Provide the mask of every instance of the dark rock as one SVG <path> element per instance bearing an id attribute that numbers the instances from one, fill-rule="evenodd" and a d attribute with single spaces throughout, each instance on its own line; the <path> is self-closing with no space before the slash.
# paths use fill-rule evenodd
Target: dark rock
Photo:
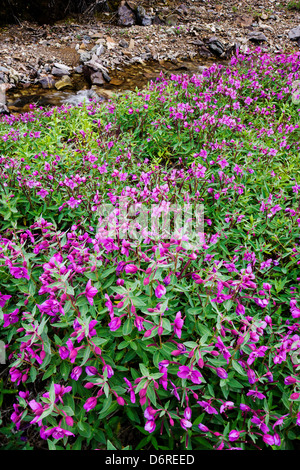
<path id="1" fill-rule="evenodd" d="M 210 38 L 209 38 L 207 42 L 208 47 L 211 52 L 215 55 L 219 57 L 225 52 L 225 48 L 224 46 L 219 39 L 214 36 Z"/>
<path id="2" fill-rule="evenodd" d="M 131 26 L 136 24 L 136 17 L 133 11 L 126 6 L 125 5 L 118 8 L 118 25 L 121 26 Z"/>
<path id="3" fill-rule="evenodd" d="M 126 40 L 122 39 L 121 39 L 119 43 L 119 46 L 124 48 L 128 48 L 129 46 L 129 44 Z"/>
<path id="4" fill-rule="evenodd" d="M 198 52 L 201 57 L 206 58 L 211 58 L 213 55 L 211 51 L 204 45 L 200 45 Z"/>
<path id="5" fill-rule="evenodd" d="M 54 87 L 55 85 L 55 81 L 52 77 L 46 76 L 48 77 L 43 77 L 39 79 L 39 84 L 41 85 L 43 89 L 50 89 Z"/>
<path id="6" fill-rule="evenodd" d="M 102 70 L 102 74 L 104 78 L 108 83 L 109 81 L 110 83 L 111 79 L 107 72 L 106 71 Z"/>
<path id="7" fill-rule="evenodd" d="M 164 24 L 164 22 L 160 16 L 158 15 L 156 15 L 152 20 L 152 24 L 155 25 L 160 25 Z"/>
<path id="8" fill-rule="evenodd" d="M 145 8 L 140 5 L 137 8 L 136 12 L 137 24 L 143 26 L 148 26 L 152 24 L 152 18 L 146 14 Z"/>

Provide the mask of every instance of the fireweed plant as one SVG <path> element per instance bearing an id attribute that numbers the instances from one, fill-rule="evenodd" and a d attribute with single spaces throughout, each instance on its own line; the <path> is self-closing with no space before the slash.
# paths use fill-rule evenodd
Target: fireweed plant
<path id="1" fill-rule="evenodd" d="M 123 448 L 128 442 L 126 428 L 136 431 L 130 449 L 293 449 L 299 439 L 300 413 L 300 338 L 299 333 L 300 311 L 300 216 L 299 107 L 292 99 L 292 82 L 300 78 L 300 54 L 270 56 L 257 49 L 233 58 L 229 65 L 215 64 L 199 75 L 162 76 L 143 90 L 121 95 L 113 101 L 47 109 L 35 108 L 23 115 L 2 117 L 0 131 L 0 180 L 1 188 L 0 287 L 1 339 L 5 345 L 6 361 L 9 371 L 6 387 L 15 390 L 10 416 L 4 415 L 1 432 L 8 446 L 31 449 L 36 436 L 51 449 L 84 449 Z M 111 239 L 98 229 L 100 206 L 107 202 L 117 209 L 121 195 L 135 203 L 156 204 L 162 214 L 169 203 L 204 204 L 204 245 L 191 250 L 184 239 L 155 240 L 145 231 L 140 239 Z"/>

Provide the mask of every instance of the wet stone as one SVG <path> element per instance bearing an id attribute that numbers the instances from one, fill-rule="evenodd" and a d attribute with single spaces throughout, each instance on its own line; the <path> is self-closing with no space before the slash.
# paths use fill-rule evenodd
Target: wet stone
<path id="1" fill-rule="evenodd" d="M 90 77 L 91 81 L 93 85 L 102 85 L 106 82 L 105 81 L 101 72 L 99 71 L 92 73 Z"/>
<path id="2" fill-rule="evenodd" d="M 55 85 L 55 80 L 51 77 L 47 76 L 49 77 L 43 77 L 39 79 L 39 82 L 43 89 L 50 89 L 54 87 Z"/>

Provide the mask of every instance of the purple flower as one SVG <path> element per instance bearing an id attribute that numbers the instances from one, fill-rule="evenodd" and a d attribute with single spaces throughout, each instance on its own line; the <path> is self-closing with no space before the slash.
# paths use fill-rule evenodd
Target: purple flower
<path id="1" fill-rule="evenodd" d="M 248 380 L 250 384 L 254 384 L 256 381 L 256 379 L 255 372 L 251 369 L 250 368 L 247 372 Z"/>
<path id="2" fill-rule="evenodd" d="M 6 327 L 10 325 L 18 322 L 19 320 L 18 316 L 17 316 L 19 312 L 19 309 L 15 309 L 14 311 L 8 314 L 4 314 L 3 316 L 4 318 L 4 322 L 3 327 Z"/>
<path id="3" fill-rule="evenodd" d="M 181 331 L 184 323 L 184 321 L 181 317 L 181 311 L 177 312 L 174 323 L 174 332 L 180 340 L 182 331 L 181 333 Z"/>
<path id="4" fill-rule="evenodd" d="M 90 376 L 96 375 L 98 372 L 97 368 L 93 366 L 87 366 L 85 369 L 87 375 Z"/>
<path id="5" fill-rule="evenodd" d="M 9 295 L 5 295 L 0 292 L 0 308 L 3 308 L 7 300 L 8 300 L 12 297 Z"/>
<path id="6" fill-rule="evenodd" d="M 199 429 L 204 432 L 210 432 L 208 427 L 201 423 L 199 423 L 198 426 Z"/>
<path id="7" fill-rule="evenodd" d="M 14 421 L 17 430 L 19 430 L 21 422 L 21 419 L 23 412 L 22 410 L 20 413 L 19 409 L 19 405 L 17 404 L 13 404 L 14 411 L 11 416 L 11 419 L 13 423 Z"/>
<path id="8" fill-rule="evenodd" d="M 76 381 L 78 380 L 82 373 L 82 368 L 79 366 L 75 366 L 77 367 L 74 367 L 70 375 L 71 379 L 75 380 Z"/>
<path id="9" fill-rule="evenodd" d="M 107 377 L 110 378 L 114 375 L 114 372 L 111 366 L 107 364 L 106 363 L 103 367 L 103 374 L 106 369 L 107 371 Z"/>
<path id="10" fill-rule="evenodd" d="M 264 442 L 268 445 L 274 445 L 275 443 L 274 436 L 273 436 L 269 434 L 264 434 L 263 439 Z"/>
<path id="11" fill-rule="evenodd" d="M 251 397 L 261 399 L 266 398 L 265 395 L 255 390 L 250 390 L 247 394 L 247 396 L 253 396 Z"/>
<path id="12" fill-rule="evenodd" d="M 87 283 L 86 288 L 84 292 L 85 295 L 87 299 L 91 306 L 92 304 L 93 306 L 93 298 L 98 292 L 98 290 L 94 287 L 91 285 L 91 281 L 90 279 Z"/>
<path id="13" fill-rule="evenodd" d="M 72 386 L 68 386 L 66 387 L 62 385 L 58 384 L 54 384 L 55 398 L 54 404 L 55 402 L 56 404 L 59 400 L 63 405 L 63 400 L 62 398 L 64 394 L 69 392 L 72 390 Z M 49 398 L 49 392 L 47 392 L 43 394 L 43 397 Z"/>
<path id="14" fill-rule="evenodd" d="M 201 380 L 202 376 L 200 372 L 187 366 L 180 366 L 179 369 L 179 373 L 178 371 L 177 376 L 184 379 L 188 379 L 192 381 L 192 382 L 196 384 L 200 384 L 202 382 Z"/>
<path id="15" fill-rule="evenodd" d="M 24 278 L 28 280 L 30 280 L 30 275 L 29 277 L 28 270 L 24 267 L 12 267 L 14 266 L 10 267 L 10 272 L 12 276 L 18 279 Z"/>
<path id="16" fill-rule="evenodd" d="M 120 317 L 114 317 L 108 324 L 110 331 L 115 331 L 119 329 L 121 325 L 122 322 Z"/>
<path id="17" fill-rule="evenodd" d="M 128 379 L 124 377 L 125 378 L 123 378 L 126 383 L 128 387 L 126 391 L 128 393 L 130 393 L 130 397 L 131 403 L 133 403 L 134 404 L 136 400 L 134 389 L 131 383 Z"/>
<path id="18" fill-rule="evenodd" d="M 62 360 L 63 358 L 63 360 L 68 358 L 70 354 L 70 353 L 69 349 L 65 346 L 63 346 L 59 348 L 59 354 L 61 358 Z"/>
<path id="19" fill-rule="evenodd" d="M 155 429 L 156 425 L 154 420 L 152 419 L 153 420 L 148 420 L 145 425 L 144 428 L 144 429 L 150 433 L 152 433 Z"/>
<path id="20" fill-rule="evenodd" d="M 49 405 L 46 405 L 45 408 L 39 403 L 34 400 L 31 400 L 29 403 L 30 408 L 32 409 L 35 415 L 35 418 L 31 421 L 31 425 L 35 423 L 42 424 L 38 422 L 41 420 L 39 419 L 43 412 L 48 408 L 49 408 Z"/>
<path id="21" fill-rule="evenodd" d="M 164 286 L 160 284 L 158 284 L 155 290 L 155 296 L 158 298 L 160 298 L 166 294 L 166 290 L 165 286 Z"/>
<path id="22" fill-rule="evenodd" d="M 88 398 L 83 406 L 84 409 L 88 412 L 94 408 L 96 407 L 97 403 L 97 398 L 95 397 L 92 397 Z"/>
<path id="23" fill-rule="evenodd" d="M 224 369 L 220 367 L 216 369 L 217 374 L 221 379 L 225 379 L 229 376 L 228 375 L 225 369 Z"/>
<path id="24" fill-rule="evenodd" d="M 228 437 L 230 442 L 234 442 L 235 441 L 239 438 L 240 434 L 240 432 L 236 430 L 232 430 L 231 432 L 230 430 Z"/>
<path id="25" fill-rule="evenodd" d="M 127 264 L 124 269 L 127 274 L 132 273 L 136 273 L 138 271 L 138 267 L 136 265 L 132 264 Z"/>
<path id="26" fill-rule="evenodd" d="M 46 429 L 43 434 L 47 437 L 51 436 L 55 439 L 61 439 L 66 436 L 74 436 L 74 434 L 73 433 L 58 426 L 50 429 Z"/>
<path id="27" fill-rule="evenodd" d="M 203 407 L 208 414 L 218 414 L 218 411 L 210 405 L 210 403 L 203 401 L 197 401 L 198 404 Z"/>
<path id="28" fill-rule="evenodd" d="M 188 420 L 184 418 L 180 420 L 180 424 L 183 429 L 186 430 L 187 430 L 187 429 L 192 427 L 192 423 Z"/>

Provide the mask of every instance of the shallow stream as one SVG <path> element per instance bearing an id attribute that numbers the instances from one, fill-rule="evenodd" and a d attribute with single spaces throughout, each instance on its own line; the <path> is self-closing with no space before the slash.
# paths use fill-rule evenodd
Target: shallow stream
<path id="1" fill-rule="evenodd" d="M 87 98 L 91 97 L 96 92 L 100 99 L 106 100 L 110 98 L 113 93 L 128 90 L 142 89 L 150 80 L 155 81 L 161 71 L 167 76 L 171 74 L 186 74 L 190 75 L 199 73 L 203 67 L 212 65 L 215 60 L 208 60 L 198 59 L 196 60 L 178 60 L 174 63 L 167 61 L 163 62 L 152 61 L 142 64 L 137 64 L 127 67 L 122 70 L 113 70 L 109 72 L 110 81 L 101 86 L 91 85 L 82 74 L 74 74 L 70 77 L 73 85 L 59 90 L 55 88 L 47 89 L 43 89 L 41 85 L 24 85 L 8 90 L 6 95 L 7 99 L 7 107 L 11 113 L 20 113 L 28 111 L 30 103 L 39 106 L 59 106 L 66 103 L 77 104 Z"/>

